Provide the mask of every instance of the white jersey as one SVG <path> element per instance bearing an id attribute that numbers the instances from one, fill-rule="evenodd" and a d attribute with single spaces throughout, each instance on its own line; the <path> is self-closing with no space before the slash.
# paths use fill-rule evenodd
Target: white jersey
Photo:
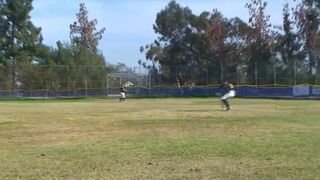
<path id="1" fill-rule="evenodd" d="M 121 94 L 120 92 L 121 98 L 125 99 L 125 92 L 121 92 Z"/>
<path id="2" fill-rule="evenodd" d="M 235 90 L 233 84 L 230 83 L 225 85 L 228 89 L 229 90 L 222 98 L 221 96 L 221 100 L 225 100 L 229 98 L 234 97 L 236 95 Z"/>
<path id="3" fill-rule="evenodd" d="M 220 98 L 223 100 L 225 100 L 231 97 L 234 97 L 236 95 L 235 90 L 231 90 L 222 97 Z"/>

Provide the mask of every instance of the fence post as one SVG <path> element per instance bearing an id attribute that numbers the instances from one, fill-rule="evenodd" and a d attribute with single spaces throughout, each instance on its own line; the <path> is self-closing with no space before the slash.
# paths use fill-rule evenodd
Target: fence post
<path id="1" fill-rule="evenodd" d="M 146 79 L 146 86 L 148 86 L 149 80 L 149 76 L 147 76 Z"/>
<path id="2" fill-rule="evenodd" d="M 151 89 L 151 78 L 152 78 L 150 74 L 148 75 L 149 81 L 149 89 Z"/>
<path id="3" fill-rule="evenodd" d="M 70 76 L 69 69 L 69 65 L 67 65 L 67 89 L 68 91 L 67 96 L 69 97 L 70 96 L 69 91 L 70 93 Z"/>
<path id="4" fill-rule="evenodd" d="M 259 85 L 258 84 L 258 79 L 257 81 L 258 77 L 258 73 L 257 66 L 257 61 L 255 61 L 255 86 Z"/>
<path id="5" fill-rule="evenodd" d="M 208 89 L 209 85 L 209 75 L 208 68 L 209 70 L 208 66 L 208 62 L 206 65 L 206 86 Z"/>
<path id="6" fill-rule="evenodd" d="M 86 64 L 86 69 L 85 82 L 85 95 L 87 98 L 88 92 L 87 93 L 88 90 L 88 67 Z"/>
<path id="7" fill-rule="evenodd" d="M 102 86 L 103 90 L 103 96 L 106 96 L 106 84 L 105 79 L 106 81 L 105 77 L 106 79 L 106 70 L 104 66 L 101 66 L 103 74 L 103 79 L 102 77 L 103 84 L 102 82 L 103 88 Z"/>
<path id="8" fill-rule="evenodd" d="M 293 79 L 294 83 L 293 81 L 294 85 L 297 85 L 297 80 L 296 67 L 296 61 L 294 58 L 293 72 Z"/>
<path id="9" fill-rule="evenodd" d="M 48 97 L 48 80 L 46 80 L 45 84 L 47 85 L 45 87 L 46 97 Z"/>
<path id="10" fill-rule="evenodd" d="M 14 95 L 15 93 L 14 94 L 15 88 L 15 83 L 16 85 L 15 78 L 16 80 L 15 75 L 15 64 L 13 63 L 11 67 L 11 77 L 12 75 L 11 79 L 12 83 L 11 81 L 11 91 L 12 95 L 16 96 Z"/>
<path id="11" fill-rule="evenodd" d="M 273 86 L 275 87 L 277 83 L 276 72 L 276 58 L 272 58 L 274 59 L 273 64 Z"/>
<path id="12" fill-rule="evenodd" d="M 316 59 L 315 62 L 315 85 L 319 84 L 318 83 L 318 59 Z"/>
<path id="13" fill-rule="evenodd" d="M 239 84 L 239 80 L 238 77 L 239 79 L 238 74 L 238 70 L 239 72 L 238 68 L 238 64 L 236 64 L 236 85 L 238 88 Z"/>
<path id="14" fill-rule="evenodd" d="M 109 96 L 109 77 L 107 72 L 106 79 L 107 77 L 106 81 L 107 80 L 106 84 L 107 88 L 106 86 L 107 90 L 107 96 Z"/>
<path id="15" fill-rule="evenodd" d="M 224 62 L 220 61 L 220 83 L 223 83 L 224 81 L 224 77 L 223 72 L 224 74 L 223 69 L 223 63 Z"/>

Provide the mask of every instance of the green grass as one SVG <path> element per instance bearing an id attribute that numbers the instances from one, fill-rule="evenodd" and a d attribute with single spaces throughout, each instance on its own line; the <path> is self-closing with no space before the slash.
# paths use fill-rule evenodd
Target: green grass
<path id="1" fill-rule="evenodd" d="M 286 100 L 232 99 L 233 110 L 229 112 L 222 111 L 217 98 L 166 98 L 164 99 L 130 99 L 123 103 L 119 103 L 113 99 L 52 100 L 18 101 L 0 101 L 0 179 L 320 179 L 320 102 L 309 100 Z"/>

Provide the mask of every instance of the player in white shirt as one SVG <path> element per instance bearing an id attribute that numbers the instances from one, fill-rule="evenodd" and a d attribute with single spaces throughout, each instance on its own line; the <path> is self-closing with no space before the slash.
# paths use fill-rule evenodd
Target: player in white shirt
<path id="1" fill-rule="evenodd" d="M 221 100 L 221 102 L 225 108 L 226 111 L 228 111 L 232 108 L 230 108 L 230 103 L 229 105 L 228 99 L 232 97 L 235 97 L 236 94 L 234 86 L 232 83 L 225 82 L 222 86 L 222 87 L 227 89 L 227 93 L 222 96 L 220 100 Z"/>

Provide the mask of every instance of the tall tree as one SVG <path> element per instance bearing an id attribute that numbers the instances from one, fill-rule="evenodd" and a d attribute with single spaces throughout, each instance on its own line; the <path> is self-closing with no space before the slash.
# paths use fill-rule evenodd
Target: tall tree
<path id="1" fill-rule="evenodd" d="M 272 46 L 273 48 L 273 40 L 274 35 L 270 21 L 270 15 L 267 15 L 266 12 L 267 2 L 264 0 L 251 0 L 246 5 L 249 11 L 249 24 L 251 25 L 251 29 L 247 37 L 247 47 L 249 48 L 251 57 L 248 63 L 248 68 L 249 80 L 251 83 L 258 84 L 258 78 L 261 79 L 259 76 L 266 75 L 270 74 L 269 69 L 266 65 L 272 56 L 273 51 Z M 268 76 L 263 77 L 267 78 Z"/>
<path id="2" fill-rule="evenodd" d="M 194 47 L 192 45 L 193 38 L 190 37 L 195 33 L 195 29 L 191 25 L 191 21 L 194 16 L 189 8 L 185 7 L 182 7 L 174 1 L 171 1 L 166 7 L 165 9 L 160 11 L 157 15 L 156 22 L 154 26 L 154 31 L 160 35 L 158 38 L 156 45 L 162 47 L 161 54 L 158 59 L 161 66 L 161 70 L 166 73 L 167 77 L 170 78 L 174 77 L 177 82 L 179 87 L 181 80 L 187 78 L 186 76 L 190 74 L 190 70 L 195 67 L 195 63 L 193 56 Z"/>
<path id="3" fill-rule="evenodd" d="M 290 83 L 290 79 L 292 79 L 291 83 L 293 84 L 297 84 L 297 63 L 301 63 L 303 61 L 297 61 L 303 59 L 302 54 L 301 52 L 300 54 L 301 43 L 299 43 L 298 39 L 298 35 L 294 30 L 294 22 L 292 18 L 293 18 L 290 10 L 289 4 L 288 2 L 284 4 L 283 11 L 283 20 L 282 29 L 284 34 L 279 34 L 277 38 L 279 39 L 278 44 L 276 49 L 280 52 L 281 56 L 281 61 L 282 63 L 279 70 L 280 74 L 283 78 L 282 83 Z"/>
<path id="4" fill-rule="evenodd" d="M 231 80 L 235 80 L 236 74 L 231 75 L 223 73 L 222 69 L 233 69 L 230 71 L 235 72 L 236 62 L 240 62 L 244 58 L 240 58 L 242 47 L 241 47 L 244 42 L 244 38 L 249 29 L 248 25 L 238 18 L 229 21 L 225 18 L 215 9 L 212 13 L 208 12 L 203 12 L 198 16 L 194 15 L 189 8 L 181 6 L 172 0 L 166 7 L 166 8 L 158 13 L 154 29 L 159 35 L 158 39 L 152 43 L 141 48 L 141 53 L 145 53 L 146 60 L 154 64 L 160 65 L 161 70 L 159 72 L 164 75 L 173 83 L 173 79 L 177 82 L 196 82 L 200 84 L 218 83 L 222 80 L 224 75 Z M 148 63 L 144 62 L 140 60 L 139 63 L 147 67 Z M 149 66 L 151 70 L 155 66 Z"/>
<path id="5" fill-rule="evenodd" d="M 31 62 L 35 54 L 37 45 L 41 43 L 42 37 L 41 39 L 40 33 L 41 29 L 34 26 L 31 21 L 29 13 L 32 9 L 32 0 L 12 0 L 8 1 L 2 0 L 0 2 L 0 35 L 1 39 L 0 44 L 2 61 L 1 62 L 5 64 L 16 64 L 19 62 Z"/>
<path id="6" fill-rule="evenodd" d="M 102 38 L 102 36 L 105 30 L 105 28 L 99 29 L 101 30 L 97 30 L 97 23 L 98 23 L 96 19 L 92 20 L 88 20 L 88 13 L 87 8 L 86 8 L 84 3 L 81 3 L 79 12 L 76 14 L 77 20 L 77 21 L 70 25 L 70 33 L 71 43 L 76 45 L 78 46 L 82 46 L 95 53 L 97 53 L 97 47 L 99 42 Z"/>
<path id="7" fill-rule="evenodd" d="M 96 26 L 98 22 L 96 19 L 92 20 L 88 20 L 88 11 L 84 3 L 81 3 L 79 11 L 76 15 L 77 21 L 70 25 L 70 32 L 71 44 L 73 48 L 73 51 L 75 70 L 71 70 L 72 74 L 70 75 L 72 78 L 72 88 L 80 87 L 84 88 L 103 87 L 104 83 L 105 60 L 102 54 L 98 50 L 98 46 L 99 42 L 102 38 L 105 28 L 98 30 Z M 69 68 L 72 69 L 73 65 Z"/>
<path id="8" fill-rule="evenodd" d="M 207 26 L 206 32 L 209 48 L 209 50 L 215 58 L 219 62 L 220 66 L 220 83 L 223 83 L 224 79 L 224 73 L 223 71 L 226 58 L 226 45 L 227 31 L 226 23 L 223 19 L 221 12 L 220 14 L 215 8 L 211 14 L 208 21 Z"/>
<path id="9" fill-rule="evenodd" d="M 307 59 L 309 63 L 309 77 L 314 77 L 316 78 L 311 81 L 316 82 L 317 82 L 317 71 L 319 67 L 318 63 L 317 58 L 320 58 L 319 50 L 320 46 L 320 42 L 318 40 L 319 35 L 320 19 L 320 2 L 317 0 L 301 0 L 303 1 L 299 4 L 297 6 L 295 14 L 295 18 L 297 23 L 299 37 L 302 42 L 304 43 L 303 47 L 306 54 Z"/>
<path id="10" fill-rule="evenodd" d="M 37 47 L 41 42 L 42 39 L 40 33 L 41 29 L 34 26 L 30 19 L 30 15 L 29 14 L 32 9 L 32 0 L 1 0 L 0 3 L 0 64 L 3 64 L 5 66 L 11 66 L 13 67 L 11 75 L 12 90 L 14 90 L 16 83 L 16 78 L 17 74 L 16 71 L 15 66 L 21 63 L 30 63 L 33 61 L 37 51 Z"/>
<path id="11" fill-rule="evenodd" d="M 236 17 L 229 20 L 227 24 L 227 28 L 228 32 L 225 42 L 226 50 L 225 49 L 226 55 L 226 65 L 224 68 L 227 73 L 225 73 L 226 79 L 230 81 L 246 83 L 247 75 L 247 68 L 243 65 L 247 62 L 245 61 L 250 58 L 246 52 L 249 49 L 246 49 L 246 40 L 247 35 L 251 30 L 251 29 L 248 24 L 243 21 L 239 18 Z"/>
<path id="12" fill-rule="evenodd" d="M 283 26 L 284 36 L 281 45 L 282 49 L 281 53 L 283 61 L 286 63 L 292 58 L 294 51 L 294 43 L 297 35 L 292 32 L 293 28 L 292 24 L 293 24 L 290 18 L 290 14 L 289 5 L 287 2 L 284 6 L 283 11 Z"/>

